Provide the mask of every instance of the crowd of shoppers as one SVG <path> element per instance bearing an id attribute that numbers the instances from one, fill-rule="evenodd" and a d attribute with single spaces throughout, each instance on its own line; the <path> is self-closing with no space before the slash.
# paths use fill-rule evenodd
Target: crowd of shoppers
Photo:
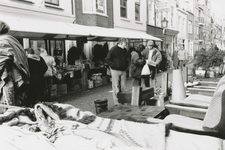
<path id="1" fill-rule="evenodd" d="M 116 45 L 110 49 L 106 59 L 105 59 L 109 66 L 111 71 L 112 81 L 113 97 L 114 103 L 115 105 L 119 105 L 118 98 L 118 93 L 126 90 L 125 84 L 126 78 L 126 70 L 127 70 L 129 66 L 129 61 L 131 64 L 131 76 L 133 79 L 133 86 L 141 86 L 141 81 L 144 80 L 145 87 L 150 87 L 150 82 L 149 78 L 154 79 L 155 75 L 157 71 L 157 68 L 162 59 L 161 53 L 158 49 L 157 45 L 152 41 L 151 40 L 147 42 L 147 47 L 145 48 L 144 44 L 139 44 L 135 49 L 134 47 L 129 49 L 130 53 L 128 53 L 126 47 L 127 43 L 126 39 L 123 38 L 118 41 L 117 45 Z M 128 55 L 131 54 L 131 56 Z"/>

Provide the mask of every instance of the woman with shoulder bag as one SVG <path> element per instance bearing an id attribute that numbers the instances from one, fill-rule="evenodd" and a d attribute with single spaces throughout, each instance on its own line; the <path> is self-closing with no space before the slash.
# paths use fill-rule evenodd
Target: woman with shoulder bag
<path id="1" fill-rule="evenodd" d="M 133 50 L 131 53 L 131 76 L 133 79 L 133 86 L 140 86 L 141 84 L 141 72 L 143 67 L 146 63 L 146 61 L 141 54 L 141 51 L 142 53 L 143 49 L 145 49 L 144 45 L 141 44 L 137 46 L 137 50 L 136 51 L 134 47 Z"/>

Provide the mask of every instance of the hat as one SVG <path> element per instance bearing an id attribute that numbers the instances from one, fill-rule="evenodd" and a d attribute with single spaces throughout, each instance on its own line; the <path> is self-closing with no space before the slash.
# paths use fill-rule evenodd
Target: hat
<path id="1" fill-rule="evenodd" d="M 147 43 L 147 46 L 153 46 L 154 45 L 154 41 L 149 40 Z"/>

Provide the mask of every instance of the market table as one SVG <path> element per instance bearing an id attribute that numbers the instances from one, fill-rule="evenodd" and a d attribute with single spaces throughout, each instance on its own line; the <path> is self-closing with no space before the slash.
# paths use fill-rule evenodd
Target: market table
<path id="1" fill-rule="evenodd" d="M 160 106 L 145 106 L 147 105 L 142 106 L 124 105 L 118 105 L 107 111 L 103 112 L 97 115 L 100 117 L 113 119 L 122 120 L 122 119 L 130 121 L 140 122 L 147 123 L 146 119 L 149 117 L 157 118 L 162 119 L 169 115 L 169 111 L 165 108 Z"/>

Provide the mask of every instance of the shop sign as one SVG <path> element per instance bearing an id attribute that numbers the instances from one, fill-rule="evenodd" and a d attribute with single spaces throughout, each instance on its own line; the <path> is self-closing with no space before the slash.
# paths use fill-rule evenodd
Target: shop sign
<path id="1" fill-rule="evenodd" d="M 167 12 L 171 9 L 170 8 L 169 2 L 157 2 L 155 5 L 155 11 L 158 12 Z"/>

